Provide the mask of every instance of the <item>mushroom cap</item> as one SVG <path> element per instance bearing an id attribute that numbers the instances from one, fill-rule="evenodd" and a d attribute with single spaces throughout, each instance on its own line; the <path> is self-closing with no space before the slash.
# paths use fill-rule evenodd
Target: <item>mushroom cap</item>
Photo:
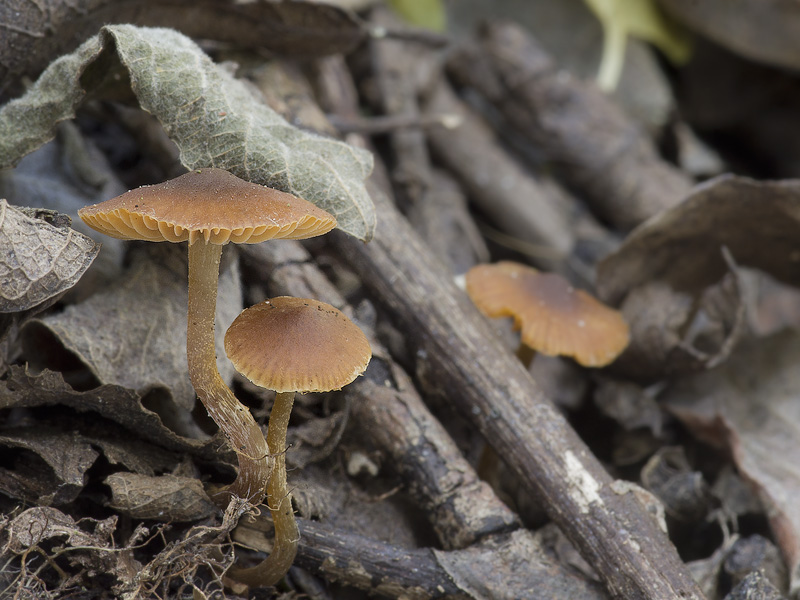
<path id="1" fill-rule="evenodd" d="M 191 244 L 202 238 L 208 243 L 218 244 L 235 243 L 258 243 L 272 238 L 303 239 L 327 233 L 336 226 L 336 219 L 327 212 L 304 200 L 287 193 L 245 181 L 221 169 L 210 168 L 192 171 L 176 178 L 156 185 L 143 186 L 106 201 L 80 209 L 78 215 L 91 227 L 102 233 L 119 239 L 176 242 L 187 241 Z"/>
<path id="2" fill-rule="evenodd" d="M 319 392 L 337 390 L 350 383 L 365 370 L 371 358 L 371 348 L 363 332 L 338 309 L 321 301 L 283 296 L 267 300 L 244 310 L 234 321 L 226 333 L 224 342 L 226 353 L 236 369 L 256 385 L 280 392 Z"/>
<path id="3" fill-rule="evenodd" d="M 540 272 L 528 266 L 508 261 L 490 265 L 477 265 L 466 274 L 466 291 L 482 313 L 493 318 L 513 316 L 515 329 L 521 329 L 521 342 L 542 354 L 554 356 L 561 355 L 570 356 L 583 366 L 598 367 L 609 365 L 629 344 L 629 329 L 621 313 L 603 304 L 584 291 L 573 288 L 568 281 L 556 274 Z"/>

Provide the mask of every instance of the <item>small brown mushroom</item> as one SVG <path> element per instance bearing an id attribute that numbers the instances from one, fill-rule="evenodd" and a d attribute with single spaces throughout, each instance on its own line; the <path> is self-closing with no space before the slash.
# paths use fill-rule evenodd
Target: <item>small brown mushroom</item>
<path id="1" fill-rule="evenodd" d="M 268 505 L 272 515 L 275 531 L 275 540 L 272 552 L 262 563 L 251 568 L 234 568 L 229 571 L 231 576 L 253 587 L 276 584 L 287 572 L 296 555 L 299 533 L 291 505 L 291 497 L 286 480 L 285 454 L 288 423 L 296 392 L 320 392 L 337 390 L 350 383 L 365 370 L 371 358 L 371 348 L 362 331 L 335 307 L 316 300 L 287 297 L 276 297 L 246 309 L 235 319 L 225 336 L 225 350 L 235 368 L 255 384 L 277 392 L 268 425 L 267 440 L 270 452 L 275 458 L 275 466 L 268 484 Z"/>
<path id="2" fill-rule="evenodd" d="M 629 343 L 629 329 L 621 314 L 598 301 L 585 291 L 574 288 L 568 281 L 556 274 L 540 272 L 528 266 L 508 261 L 488 265 L 477 265 L 466 274 L 466 290 L 472 300 L 483 313 L 492 318 L 513 317 L 515 329 L 521 329 L 521 343 L 517 354 L 527 367 L 535 352 L 553 356 L 562 355 L 573 357 L 582 366 L 601 367 L 611 363 Z"/>
<path id="3" fill-rule="evenodd" d="M 257 504 L 263 500 L 270 470 L 268 449 L 261 431 L 248 409 L 239 402 L 218 373 L 214 341 L 217 288 L 222 246 L 228 243 L 257 243 L 271 239 L 302 239 L 326 233 L 335 227 L 336 221 L 332 215 L 308 202 L 289 194 L 244 181 L 221 169 L 210 168 L 190 172 L 161 184 L 141 187 L 101 203 L 82 208 L 78 214 L 90 226 L 102 233 L 119 239 L 180 242 L 189 241 L 188 319 L 187 352 L 191 382 L 209 414 L 223 432 L 238 456 L 239 470 L 237 479 L 225 490 Z"/>

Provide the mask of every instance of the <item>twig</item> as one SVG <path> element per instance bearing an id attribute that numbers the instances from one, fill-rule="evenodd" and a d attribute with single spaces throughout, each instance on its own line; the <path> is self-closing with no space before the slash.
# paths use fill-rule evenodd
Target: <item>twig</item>
<path id="1" fill-rule="evenodd" d="M 427 136 L 435 155 L 462 182 L 472 202 L 500 228 L 510 235 L 548 248 L 550 256 L 540 255 L 538 263 L 550 269 L 561 270 L 564 262 L 574 246 L 574 229 L 569 221 L 572 216 L 579 213 L 572 198 L 565 193 L 558 194 L 552 185 L 548 187 L 523 170 L 500 145 L 494 133 L 482 117 L 457 98 L 446 82 L 440 81 L 433 88 L 428 96 L 425 109 L 430 114 L 447 113 L 457 115 L 463 123 L 460 127 L 452 129 L 438 128 L 428 131 Z"/>
<path id="2" fill-rule="evenodd" d="M 428 549 L 407 550 L 343 531 L 330 528 L 318 523 L 298 518 L 301 538 L 296 561 L 297 565 L 328 580 L 332 580 L 370 592 L 375 595 L 392 598 L 406 597 L 415 600 L 426 600 L 443 597 L 458 599 L 467 597 L 453 582 L 446 572 L 437 562 L 432 551 Z M 251 523 L 241 523 L 234 534 L 235 541 L 256 549 L 262 549 L 267 538 L 262 531 L 271 532 L 271 525 L 261 519 Z"/>
<path id="3" fill-rule="evenodd" d="M 296 564 L 327 579 L 365 590 L 372 595 L 413 600 L 425 600 L 437 598 L 466 599 L 516 600 L 520 598 L 546 598 L 552 600 L 605 600 L 597 585 L 580 579 L 563 568 L 553 568 L 555 561 L 538 540 L 525 531 L 502 535 L 465 549 L 448 551 L 402 548 L 299 518 L 301 537 Z M 257 549 L 267 545 L 263 531 L 270 528 L 263 520 L 240 525 L 235 534 L 238 541 Z"/>

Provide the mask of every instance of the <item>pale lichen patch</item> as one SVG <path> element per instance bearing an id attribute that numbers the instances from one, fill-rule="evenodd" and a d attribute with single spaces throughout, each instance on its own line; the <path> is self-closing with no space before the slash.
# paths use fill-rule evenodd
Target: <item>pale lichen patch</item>
<path id="1" fill-rule="evenodd" d="M 565 463 L 567 471 L 567 476 L 570 483 L 570 495 L 574 502 L 579 506 L 581 513 L 588 513 L 591 504 L 596 503 L 602 505 L 603 501 L 599 494 L 601 486 L 587 470 L 573 452 L 569 451 L 565 453 Z"/>

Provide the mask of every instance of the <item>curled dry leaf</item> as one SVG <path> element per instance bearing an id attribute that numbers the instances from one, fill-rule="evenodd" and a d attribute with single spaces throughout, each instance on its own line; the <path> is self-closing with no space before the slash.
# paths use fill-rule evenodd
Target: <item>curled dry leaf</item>
<path id="1" fill-rule="evenodd" d="M 21 592 L 24 597 L 37 598 L 52 597 L 67 589 L 109 589 L 119 577 L 133 578 L 136 561 L 127 553 L 118 548 L 113 536 L 116 528 L 118 517 L 112 516 L 104 520 L 98 520 L 86 517 L 77 522 L 70 516 L 50 507 L 38 507 L 26 510 L 14 518 L 4 530 L 4 567 L 0 572 L 0 583 L 10 582 L 10 586 L 3 589 Z M 49 585 L 55 581 L 60 582 L 57 589 Z M 98 579 L 102 581 L 102 588 L 96 588 Z M 131 539 L 137 538 L 135 532 Z M 10 555 L 17 555 L 16 560 Z"/>
<path id="2" fill-rule="evenodd" d="M 604 415 L 612 419 L 627 431 L 631 431 L 641 428 L 647 428 L 656 436 L 660 436 L 663 424 L 663 417 L 662 412 L 653 395 L 649 390 L 635 383 L 629 381 L 598 375 L 595 379 L 595 385 L 594 400 L 595 404 Z"/>
<path id="3" fill-rule="evenodd" d="M 49 490 L 41 490 L 37 497 L 21 496 L 2 484 L 10 479 L 5 475 L 0 476 L 0 488 L 4 493 L 42 505 L 63 504 L 73 501 L 83 489 L 86 472 L 94 463 L 99 454 L 93 449 L 89 443 L 76 434 L 66 433 L 37 426 L 17 429 L 4 430 L 0 438 L 0 445 L 9 448 L 18 448 L 33 452 L 47 464 L 55 477 Z M 34 489 L 35 484 L 25 486 L 24 479 L 39 479 L 42 473 L 22 468 L 16 470 L 14 479 L 22 480 L 23 489 Z M 6 456 L 12 454 L 6 451 Z M 7 472 L 8 477 L 13 473 Z"/>
<path id="4" fill-rule="evenodd" d="M 311 134 L 292 126 L 258 99 L 246 85 L 212 62 L 194 42 L 176 31 L 119 25 L 105 27 L 74 52 L 53 62 L 24 96 L 5 105 L 0 111 L 0 166 L 9 166 L 53 137 L 54 126 L 60 121 L 72 118 L 88 92 L 102 93 L 105 88 L 127 80 L 143 109 L 155 115 L 180 149 L 182 164 L 191 169 L 213 166 L 226 169 L 247 180 L 271 186 L 307 199 L 335 215 L 341 229 L 363 240 L 371 239 L 375 223 L 375 209 L 363 183 L 373 167 L 372 154 L 337 141 Z"/>
<path id="5" fill-rule="evenodd" d="M 291 441 L 291 452 L 287 453 L 286 460 L 290 468 L 303 468 L 312 463 L 321 461 L 330 456 L 336 448 L 341 438 L 343 432 L 348 422 L 348 407 L 341 411 L 337 411 L 328 416 L 315 418 L 289 430 L 288 434 Z"/>
<path id="6" fill-rule="evenodd" d="M 800 491 L 800 439 L 797 434 L 800 423 L 800 378 L 797 367 L 800 362 L 800 340 L 795 333 L 787 332 L 768 339 L 763 339 L 739 350 L 720 368 L 681 380 L 664 394 L 663 399 L 667 408 L 677 416 L 701 439 L 730 452 L 741 474 L 757 492 L 763 503 L 776 539 L 790 568 L 792 588 L 796 593 L 800 588 L 800 506 L 797 501 Z"/>
<path id="7" fill-rule="evenodd" d="M 32 218 L 0 198 L 0 279 L 3 283 L 0 289 L 0 312 L 14 312 L 27 310 L 51 300 L 73 286 L 93 261 L 99 250 L 99 245 L 89 238 L 67 227 L 54 225 L 46 220 Z"/>
<path id="8" fill-rule="evenodd" d="M 682 203 L 652 218 L 632 232 L 618 249 L 598 265 L 597 289 L 602 298 L 614 305 L 619 305 L 631 290 L 651 280 L 665 281 L 677 290 L 700 290 L 721 279 L 728 269 L 720 249 L 725 246 L 738 265 L 758 268 L 788 283 L 800 285 L 800 272 L 797 268 L 800 252 L 800 180 L 758 181 L 743 177 L 722 176 L 696 187 Z"/>
<path id="9" fill-rule="evenodd" d="M 92 445 L 98 447 L 111 465 L 121 465 L 133 472 L 145 475 L 153 476 L 158 472 L 163 472 L 175 467 L 178 462 L 178 455 L 142 441 L 129 433 L 122 431 L 115 431 L 116 427 L 104 427 L 106 435 L 96 433 L 84 436 Z"/>
<path id="10" fill-rule="evenodd" d="M 162 521 L 182 522 L 199 520 L 215 513 L 217 509 L 205 492 L 200 480 L 167 474 L 155 477 L 123 472 L 110 475 L 104 481 L 110 486 L 113 495 L 111 507 L 134 518 Z"/>
<path id="11" fill-rule="evenodd" d="M 45 347 L 54 348 L 53 337 L 82 361 L 101 384 L 116 384 L 145 394 L 156 386 L 167 389 L 178 406 L 189 411 L 194 407 L 196 395 L 189 379 L 185 343 L 187 333 L 186 308 L 188 300 L 185 247 L 171 244 L 157 244 L 136 255 L 132 265 L 108 290 L 94 295 L 82 303 L 69 306 L 63 312 L 27 322 L 21 332 L 24 347 L 33 349 Z M 217 307 L 217 324 L 224 331 L 243 308 L 237 263 L 233 262 L 230 268 L 221 270 Z M 219 365 L 221 375 L 229 381 L 233 374 L 233 367 L 224 359 Z M 35 365 L 41 363 L 41 352 L 31 351 L 29 358 Z M 224 356 L 221 336 L 218 341 L 217 356 Z"/>
<path id="12" fill-rule="evenodd" d="M 743 327 L 743 280 L 730 263 L 759 269 L 785 282 L 796 285 L 800 282 L 797 267 L 800 249 L 800 181 L 759 182 L 743 177 L 724 176 L 697 187 L 681 204 L 654 217 L 631 233 L 619 249 L 599 264 L 597 286 L 599 295 L 613 305 L 623 305 L 623 312 L 632 318 L 633 345 L 638 357 L 651 356 L 624 371 L 645 378 L 710 366 L 723 361 Z M 657 349 L 646 353 L 636 346 L 644 343 L 650 335 L 649 346 Z M 710 320 L 712 327 L 697 328 L 698 317 Z M 704 316 L 695 307 L 697 302 L 705 302 Z M 731 271 L 726 283 L 725 271 Z"/>
<path id="13" fill-rule="evenodd" d="M 76 391 L 67 384 L 61 374 L 46 370 L 36 375 L 19 366 L 12 365 L 4 378 L 0 382 L 0 408 L 52 406 L 62 405 L 82 413 L 87 412 L 97 413 L 101 417 L 120 424 L 128 430 L 155 444 L 174 451 L 197 454 L 210 459 L 217 456 L 210 441 L 185 438 L 168 429 L 156 413 L 145 408 L 142 404 L 142 397 L 132 390 L 119 386 L 108 384 L 86 391 Z"/>
<path id="14" fill-rule="evenodd" d="M 694 372 L 719 364 L 725 360 L 743 332 L 745 324 L 745 306 L 742 283 L 738 271 L 732 268 L 731 272 L 720 281 L 697 293 L 678 291 L 661 281 L 654 281 L 632 290 L 620 308 L 631 328 L 631 344 L 615 365 L 615 371 L 641 382 L 653 381 L 666 376 Z"/>
<path id="15" fill-rule="evenodd" d="M 685 522 L 697 522 L 710 514 L 714 506 L 708 486 L 700 472 L 692 469 L 682 447 L 661 447 L 647 462 L 640 473 L 642 482 L 646 489 L 654 494 L 665 506 L 669 515 Z"/>

